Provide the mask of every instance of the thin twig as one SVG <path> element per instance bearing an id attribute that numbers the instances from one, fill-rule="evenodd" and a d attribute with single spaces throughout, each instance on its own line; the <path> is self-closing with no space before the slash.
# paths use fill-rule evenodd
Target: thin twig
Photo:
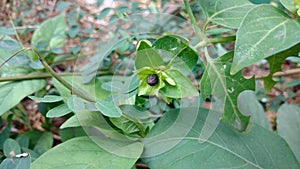
<path id="1" fill-rule="evenodd" d="M 291 75 L 300 74 L 300 68 L 296 68 L 296 69 L 287 70 L 282 72 L 277 72 L 273 74 L 273 77 L 278 77 L 287 76 Z M 260 76 L 259 75 L 254 77 L 256 78 L 254 79 L 263 79 L 264 77 L 268 77 L 264 75 Z"/>

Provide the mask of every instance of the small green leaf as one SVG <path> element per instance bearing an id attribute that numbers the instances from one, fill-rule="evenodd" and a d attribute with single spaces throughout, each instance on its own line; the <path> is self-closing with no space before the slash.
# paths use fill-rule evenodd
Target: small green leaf
<path id="1" fill-rule="evenodd" d="M 69 109 L 68 105 L 64 104 L 62 104 L 53 108 L 47 112 L 46 117 L 51 118 L 55 117 L 59 117 L 63 116 L 72 112 L 73 111 Z"/>
<path id="2" fill-rule="evenodd" d="M 51 132 L 44 132 L 38 140 L 33 150 L 39 154 L 41 155 L 42 154 L 49 150 L 53 145 L 53 136 Z"/>
<path id="3" fill-rule="evenodd" d="M 211 21 L 212 22 L 219 24 L 226 27 L 233 28 L 238 28 L 244 17 L 247 13 L 254 5 L 252 4 L 247 0 L 221 0 L 223 1 L 215 0 L 208 0 L 210 1 L 204 0 L 200 0 L 196 2 L 198 2 L 206 14 L 207 18 L 207 22 Z"/>
<path id="4" fill-rule="evenodd" d="M 27 96 L 31 99 L 39 102 L 51 103 L 56 102 L 63 100 L 63 97 L 54 95 L 46 95 L 42 98 L 41 98 L 34 96 Z"/>
<path id="5" fill-rule="evenodd" d="M 137 47 L 137 49 L 135 61 L 135 65 L 136 69 L 139 69 L 145 67 L 155 67 L 160 66 L 164 64 L 163 60 L 159 54 L 158 54 L 156 50 L 152 49 L 151 44 L 149 41 L 141 40 L 143 41 L 140 41 Z"/>
<path id="6" fill-rule="evenodd" d="M 231 70 L 231 73 L 234 74 L 243 68 L 252 64 L 260 60 L 271 56 L 278 53 L 286 50 L 294 46 L 300 42 L 300 18 L 291 19 L 287 14 L 280 10 L 276 8 L 269 5 L 259 5 L 248 12 L 247 16 L 243 20 L 240 27 L 237 32 L 235 47 L 235 52 Z M 257 17 L 259 13 L 261 16 Z"/>
<path id="7" fill-rule="evenodd" d="M 26 80 L 24 81 L 5 82 L 1 82 L 0 85 L 0 115 L 1 115 L 6 112 L 19 103 L 22 99 L 31 94 L 39 90 L 45 86 L 45 80 Z"/>
<path id="8" fill-rule="evenodd" d="M 291 12 L 294 13 L 298 12 L 297 11 L 297 9 L 295 3 L 297 0 L 280 0 L 281 4 L 287 9 Z"/>
<path id="9" fill-rule="evenodd" d="M 16 140 L 21 147 L 24 148 L 22 147 L 28 148 L 29 146 L 29 140 L 28 136 L 27 136 L 23 134 L 19 135 L 18 136 L 16 139 Z"/>
<path id="10" fill-rule="evenodd" d="M 125 134 L 131 134 L 139 131 L 139 129 L 135 124 L 135 123 L 128 119 L 124 117 L 119 117 L 121 118 L 109 118 L 112 123 L 113 124 L 118 128 L 122 130 Z"/>
<path id="11" fill-rule="evenodd" d="M 73 115 L 73 116 L 67 119 L 60 127 L 60 129 L 63 129 L 73 127 L 77 127 L 81 126 L 81 124 L 78 119 L 76 115 Z"/>
<path id="12" fill-rule="evenodd" d="M 0 165 L 0 169 L 30 169 L 30 164 L 31 158 L 29 154 L 28 156 L 24 157 L 17 158 L 17 157 L 12 158 L 8 158 L 4 159 Z"/>
<path id="13" fill-rule="evenodd" d="M 64 13 L 61 14 L 53 18 L 49 19 L 42 23 L 40 27 L 37 29 L 35 31 L 32 37 L 31 44 L 32 42 L 32 47 L 36 49 L 41 50 L 38 46 L 40 44 L 45 43 L 44 47 L 46 50 L 50 50 L 54 48 L 59 48 L 63 46 L 65 42 L 64 36 L 66 28 L 66 23 Z"/>
<path id="14" fill-rule="evenodd" d="M 277 118 L 277 126 L 278 134 L 285 139 L 288 144 L 293 152 L 296 158 L 300 161 L 300 120 L 299 122 L 300 116 L 300 109 L 298 105 L 291 105 L 285 104 L 279 108 Z"/>
<path id="15" fill-rule="evenodd" d="M 19 143 L 14 140 L 10 138 L 6 139 L 8 140 L 5 140 L 3 147 L 3 151 L 5 156 L 9 158 L 11 158 L 16 155 L 21 153 L 21 149 Z"/>
<path id="16" fill-rule="evenodd" d="M 113 102 L 109 101 L 104 101 L 104 100 L 102 101 L 97 101 L 95 105 L 98 110 L 104 115 L 110 117 L 121 117 L 122 113 L 121 109 L 115 104 Z"/>
<path id="17" fill-rule="evenodd" d="M 44 154 L 31 164 L 31 169 L 50 169 L 56 166 L 56 168 L 67 169 L 80 169 L 84 168 L 95 169 L 127 169 L 132 167 L 138 159 L 141 154 L 143 150 L 143 146 L 140 142 L 113 141 L 115 140 L 93 137 L 78 137 L 69 140 L 53 148 Z M 119 156 L 113 152 L 109 152 L 102 148 L 102 145 L 109 146 L 115 148 L 115 151 L 122 151 L 123 156 Z"/>

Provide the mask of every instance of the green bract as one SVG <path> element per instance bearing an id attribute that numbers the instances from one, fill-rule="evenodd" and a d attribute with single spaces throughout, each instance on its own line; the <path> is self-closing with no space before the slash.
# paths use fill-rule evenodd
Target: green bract
<path id="1" fill-rule="evenodd" d="M 161 96 L 168 103 L 170 99 L 181 98 L 191 96 L 196 96 L 199 94 L 197 90 L 193 85 L 188 78 L 183 75 L 182 72 L 187 72 L 194 67 L 198 59 L 198 55 L 189 45 L 188 41 L 181 37 L 172 35 L 168 35 L 160 38 L 153 42 L 153 44 L 149 41 L 143 40 L 138 43 L 135 61 L 136 73 L 140 82 L 138 90 L 138 95 Z M 154 84 L 147 82 L 148 77 L 156 74 L 158 78 L 158 82 Z"/>
<path id="2" fill-rule="evenodd" d="M 159 90 L 165 87 L 167 82 L 170 86 L 175 86 L 176 84 L 173 79 L 168 76 L 164 71 L 162 68 L 158 68 L 144 67 L 140 69 L 136 71 L 136 72 L 138 76 L 138 80 L 140 80 L 140 84 L 139 88 L 138 95 L 154 95 L 158 96 L 159 92 Z M 151 74 L 156 74 L 158 77 L 158 82 L 156 85 L 152 86 L 147 83 L 147 79 L 149 75 L 153 75 Z"/>

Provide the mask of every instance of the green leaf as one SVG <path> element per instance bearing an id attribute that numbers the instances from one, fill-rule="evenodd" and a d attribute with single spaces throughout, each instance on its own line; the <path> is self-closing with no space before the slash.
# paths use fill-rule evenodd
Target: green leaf
<path id="1" fill-rule="evenodd" d="M 34 162 L 32 164 L 31 169 L 51 169 L 54 167 L 58 169 L 80 169 L 84 168 L 95 169 L 126 169 L 131 168 L 138 159 L 141 154 L 143 149 L 143 144 L 136 142 L 137 143 L 119 142 L 108 139 L 102 139 L 94 137 L 79 137 L 67 141 L 53 148 L 44 154 Z M 124 150 L 125 155 L 127 151 L 128 156 L 118 156 L 118 154 L 114 154 L 113 152 L 109 152 L 102 148 L 102 144 L 110 144 L 114 147 L 124 148 L 120 151 Z"/>
<path id="2" fill-rule="evenodd" d="M 281 4 L 287 9 L 291 12 L 296 14 L 297 10 L 297 9 L 294 4 L 295 4 L 295 1 L 297 0 L 280 0 Z"/>
<path id="3" fill-rule="evenodd" d="M 300 162 L 300 120 L 299 122 L 300 116 L 300 110 L 299 106 L 295 105 L 291 105 L 285 104 L 279 108 L 277 116 L 277 126 L 278 134 L 285 139 L 288 144 L 296 157 Z"/>
<path id="4" fill-rule="evenodd" d="M 190 80 L 177 70 L 169 69 L 168 69 L 164 72 L 175 82 L 175 86 L 166 83 L 166 86 L 161 90 L 164 95 L 171 98 L 181 98 L 185 97 L 198 96 L 199 94 L 199 93 L 195 87 L 193 85 Z"/>
<path id="5" fill-rule="evenodd" d="M 32 47 L 38 50 L 42 49 L 37 46 L 42 44 L 46 50 L 50 50 L 55 48 L 59 48 L 63 46 L 65 42 L 64 36 L 66 28 L 66 23 L 64 13 L 61 14 L 53 18 L 49 19 L 42 23 L 38 29 L 36 29 L 31 39 Z"/>
<path id="6" fill-rule="evenodd" d="M 96 97 L 97 100 L 101 100 L 109 96 L 110 94 L 111 93 L 105 90 L 101 87 L 103 83 L 107 81 L 107 80 L 102 77 L 97 78 L 92 81 L 89 83 L 84 84 L 83 81 L 83 77 L 77 76 L 66 76 L 62 78 L 70 83 L 73 86 L 79 90 L 80 90 L 88 95 L 92 97 Z M 64 102 L 67 103 L 68 98 L 72 97 L 71 96 L 71 92 L 64 86 L 55 79 L 53 77 L 53 83 L 54 85 L 58 90 L 60 94 L 64 99 Z"/>
<path id="7" fill-rule="evenodd" d="M 4 159 L 0 165 L 0 169 L 30 169 L 30 163 L 31 159 L 29 155 L 25 157 L 16 158 L 18 157 L 10 158 L 6 158 L 5 161 Z"/>
<path id="8" fill-rule="evenodd" d="M 53 136 L 51 132 L 44 132 L 38 140 L 33 150 L 39 154 L 43 154 L 44 153 L 48 150 L 53 146 Z"/>
<path id="9" fill-rule="evenodd" d="M 200 90 L 202 93 L 203 100 L 204 99 L 208 98 L 211 94 L 217 97 L 224 105 L 224 113 L 222 119 L 228 123 L 234 126 L 239 130 L 243 131 L 247 128 L 250 118 L 250 116 L 242 114 L 238 108 L 238 102 L 237 104 L 238 95 L 245 90 L 255 90 L 255 80 L 253 76 L 251 79 L 245 79 L 240 71 L 234 75 L 230 75 L 230 69 L 231 67 L 230 60 L 232 60 L 233 52 L 228 52 L 228 53 L 215 60 L 209 61 L 209 63 L 200 82 Z M 219 107 L 215 109 L 220 109 Z"/>
<path id="10" fill-rule="evenodd" d="M 121 109 L 113 102 L 111 101 L 106 101 L 102 100 L 104 101 L 97 101 L 95 105 L 98 110 L 104 115 L 110 117 L 121 117 L 122 113 Z"/>
<path id="11" fill-rule="evenodd" d="M 145 67 L 155 67 L 160 66 L 164 64 L 163 60 L 159 54 L 158 54 L 156 50 L 152 49 L 151 44 L 149 41 L 141 40 L 143 41 L 140 41 L 137 47 L 137 49 L 135 61 L 135 65 L 136 69 L 139 69 Z"/>
<path id="12" fill-rule="evenodd" d="M 272 131 L 272 129 L 270 123 L 269 123 L 266 115 L 264 110 L 262 106 L 257 100 L 255 93 L 252 91 L 247 90 L 243 92 L 238 96 L 238 107 L 241 112 L 246 115 L 251 115 L 251 117 L 250 122 L 255 123 L 271 131 Z"/>
<path id="13" fill-rule="evenodd" d="M 0 27 L 0 36 L 7 35 L 14 35 L 15 33 L 16 32 L 12 29 L 14 28 Z"/>
<path id="14" fill-rule="evenodd" d="M 109 118 L 112 123 L 113 124 L 118 128 L 122 130 L 125 134 L 131 134 L 139 131 L 139 129 L 135 124 L 134 122 L 124 117 L 119 117 L 121 118 Z"/>
<path id="15" fill-rule="evenodd" d="M 223 1 L 215 0 L 208 0 L 210 1 L 204 0 L 199 0 L 200 5 L 206 14 L 207 18 L 207 22 L 213 22 L 220 25 L 231 28 L 238 28 L 244 17 L 247 13 L 254 5 L 252 4 L 247 0 L 221 0 Z"/>
<path id="16" fill-rule="evenodd" d="M 64 142 L 68 140 L 76 137 L 87 136 L 87 134 L 85 130 L 81 127 L 68 127 L 70 128 L 61 129 L 59 130 L 59 134 L 61 137 L 61 141 Z"/>
<path id="17" fill-rule="evenodd" d="M 243 68 L 257 62 L 258 61 L 288 49 L 294 46 L 300 42 L 300 18 L 292 19 L 286 14 L 282 11 L 276 8 L 269 5 L 259 5 L 248 12 L 247 16 L 243 20 L 240 27 L 237 32 L 235 48 L 235 53 L 232 65 L 231 73 L 234 74 Z"/>
<path id="18" fill-rule="evenodd" d="M 62 104 L 53 108 L 47 112 L 46 117 L 51 118 L 55 117 L 59 117 L 63 116 L 72 112 L 66 104 Z"/>
<path id="19" fill-rule="evenodd" d="M 57 102 L 63 100 L 63 97 L 54 95 L 46 95 L 42 98 L 41 98 L 34 96 L 27 96 L 31 99 L 39 102 L 52 103 Z"/>
<path id="20" fill-rule="evenodd" d="M 213 124 L 209 121 L 205 121 L 205 120 L 210 112 L 206 109 L 200 108 L 196 120 L 188 134 L 181 137 L 172 137 L 170 136 L 164 139 L 158 139 L 145 145 L 145 149 L 142 156 L 145 163 L 151 168 L 171 169 L 195 168 L 199 169 L 218 168 L 299 168 L 300 166 L 287 144 L 281 137 L 272 132 L 254 124 L 249 132 L 245 133 L 236 132 L 236 131 L 227 125 L 221 122 L 208 140 L 199 140 L 200 131 L 203 129 L 205 123 Z M 183 108 L 179 110 L 174 110 L 166 113 L 152 129 L 146 139 L 154 138 L 161 134 L 163 134 L 165 130 L 175 125 L 183 127 L 177 128 L 176 132 L 180 132 L 186 128 L 188 124 L 184 123 L 179 125 L 177 120 L 180 111 L 185 114 L 192 113 L 193 109 L 189 108 Z M 180 142 L 167 151 L 163 148 L 168 146 L 174 143 L 175 140 Z M 153 154 L 152 149 L 163 150 L 159 153 Z M 188 118 L 184 121 L 192 120 L 192 117 L 186 116 Z"/>
<path id="21" fill-rule="evenodd" d="M 0 65 L 1 65 L 5 62 L 6 62 L 8 58 L 16 52 L 22 48 L 20 44 L 16 40 L 11 38 L 7 36 L 4 37 L 4 38 L 0 40 Z M 10 59 L 10 61 L 15 58 L 22 56 L 22 55 L 18 54 L 20 55 L 16 55 L 14 58 Z M 8 62 L 6 63 L 10 64 L 10 62 Z M 24 58 L 23 60 L 25 60 Z"/>
<path id="22" fill-rule="evenodd" d="M 270 71 L 268 75 L 269 76 L 267 76 L 263 78 L 264 84 L 264 88 L 266 93 L 267 93 L 273 88 L 276 83 L 277 82 L 273 80 L 273 74 L 279 71 L 281 71 L 281 66 L 283 62 L 287 57 L 292 56 L 297 56 L 300 51 L 300 43 L 291 48 L 282 52 L 276 54 L 267 58 L 267 60 L 269 63 L 270 67 Z"/>
<path id="23" fill-rule="evenodd" d="M 26 135 L 22 134 L 18 135 L 18 137 L 16 139 L 16 140 L 21 147 L 23 147 L 28 148 L 29 146 L 29 139 Z"/>
<path id="24" fill-rule="evenodd" d="M 197 64 L 198 56 L 197 52 L 189 46 L 189 42 L 185 39 L 179 36 L 173 35 L 168 35 L 160 38 L 156 40 L 153 44 L 153 48 L 158 50 L 163 58 L 168 61 L 172 60 L 172 61 L 171 65 L 173 69 L 177 69 L 183 71 L 189 71 Z"/>
<path id="25" fill-rule="evenodd" d="M 76 116 L 77 115 L 73 115 L 73 116 L 67 119 L 60 127 L 60 129 L 63 129 L 73 127 L 77 127 L 81 126 L 81 124 L 78 120 Z"/>
<path id="26" fill-rule="evenodd" d="M 6 112 L 19 103 L 22 99 L 31 94 L 39 90 L 45 86 L 45 80 L 25 80 L 23 81 L 5 82 L 1 82 L 0 85 L 0 115 L 1 115 Z"/>
<path id="27" fill-rule="evenodd" d="M 11 158 L 16 155 L 21 153 L 21 149 L 20 146 L 17 141 L 14 140 L 10 138 L 6 139 L 8 140 L 5 140 L 3 147 L 3 151 L 5 156 L 9 158 Z"/>

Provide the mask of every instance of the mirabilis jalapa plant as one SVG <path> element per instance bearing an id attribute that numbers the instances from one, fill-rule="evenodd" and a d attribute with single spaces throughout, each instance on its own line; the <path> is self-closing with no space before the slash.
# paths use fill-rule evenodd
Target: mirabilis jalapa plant
<path id="1" fill-rule="evenodd" d="M 197 62 L 191 63 L 195 60 L 197 60 L 198 56 L 196 52 L 189 46 L 188 41 L 181 37 L 173 35 L 168 35 L 160 38 L 155 41 L 152 46 L 151 41 L 144 40 L 140 41 L 137 46 L 137 50 L 135 62 L 135 65 L 137 69 L 135 72 L 137 76 L 140 83 L 138 90 L 138 95 L 161 96 L 168 104 L 173 99 L 186 97 L 191 96 L 198 96 L 199 94 L 196 88 L 192 84 L 188 78 L 184 76 L 181 72 L 182 67 L 186 67 L 186 69 L 192 68 Z M 164 62 L 163 57 L 168 57 L 167 62 Z M 168 46 L 164 45 L 170 42 Z"/>

